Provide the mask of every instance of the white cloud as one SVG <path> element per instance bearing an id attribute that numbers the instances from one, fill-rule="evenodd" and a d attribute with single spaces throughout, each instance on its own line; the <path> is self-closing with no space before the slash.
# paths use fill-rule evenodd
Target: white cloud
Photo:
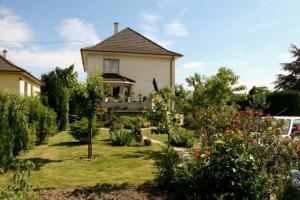
<path id="1" fill-rule="evenodd" d="M 152 14 L 142 11 L 143 12 L 140 12 L 141 17 L 147 22 L 145 23 L 156 23 L 159 19 L 160 17 L 158 15 Z"/>
<path id="2" fill-rule="evenodd" d="M 283 53 L 278 56 L 280 62 L 283 63 L 288 63 L 294 61 L 294 59 L 291 53 Z"/>
<path id="3" fill-rule="evenodd" d="M 29 41 L 33 37 L 33 33 L 28 24 L 19 16 L 14 13 L 9 9 L 3 6 L 0 6 L 0 40 L 11 41 Z M 8 43 L 2 42 L 2 46 L 11 47 L 17 47 L 22 45 L 19 43 Z"/>
<path id="4" fill-rule="evenodd" d="M 65 41 L 87 41 L 83 43 L 77 43 L 81 45 L 93 44 L 100 41 L 100 40 L 96 32 L 94 25 L 88 22 L 78 18 L 72 18 L 68 19 L 65 19 L 56 29 L 58 33 L 62 38 Z"/>
<path id="5" fill-rule="evenodd" d="M 87 41 L 82 43 L 67 43 L 50 50 L 47 47 L 40 44 L 11 46 L 8 47 L 8 59 L 15 63 L 19 66 L 29 70 L 38 77 L 41 73 L 45 73 L 52 70 L 56 67 L 60 67 L 64 68 L 70 66 L 71 64 L 75 64 L 75 70 L 79 73 L 80 77 L 84 77 L 82 64 L 80 50 L 79 48 L 88 45 L 94 44 L 100 40 L 93 25 L 90 23 L 78 18 L 65 19 L 59 26 L 55 27 L 55 29 L 60 37 L 65 41 Z M 24 21 L 20 21 L 20 17 L 13 15 L 11 11 L 0 7 L 0 36 L 2 39 L 4 33 L 10 36 L 9 40 L 20 41 L 27 41 L 32 38 L 33 32 Z M 0 48 L 7 48 L 7 47 L 0 43 Z M 3 23 L 7 30 L 3 31 Z"/>
<path id="6" fill-rule="evenodd" d="M 189 34 L 184 25 L 185 24 L 175 21 L 173 21 L 165 25 L 164 29 L 166 32 L 168 34 L 173 36 L 182 37 L 188 36 L 188 34 Z"/>
<path id="7" fill-rule="evenodd" d="M 67 67 L 74 63 L 78 66 L 77 70 L 81 71 L 80 65 L 82 65 L 81 61 L 80 52 L 79 50 L 61 49 L 53 51 L 49 51 L 40 49 L 23 49 L 15 51 L 14 51 L 10 53 L 11 55 L 12 60 L 21 66 L 27 66 L 43 68 L 47 69 L 57 67 Z"/>
<path id="8" fill-rule="evenodd" d="M 188 69 L 197 69 L 201 67 L 202 67 L 207 64 L 207 63 L 199 61 L 191 61 L 189 62 L 188 62 L 182 65 L 183 68 Z"/>

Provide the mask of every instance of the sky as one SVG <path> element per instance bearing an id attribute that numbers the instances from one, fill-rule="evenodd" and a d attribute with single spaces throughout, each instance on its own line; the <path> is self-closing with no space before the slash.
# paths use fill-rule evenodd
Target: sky
<path id="1" fill-rule="evenodd" d="M 80 48 L 89 46 L 97 43 L 113 34 L 113 22 L 119 22 L 119 30 L 129 27 L 167 48 L 185 55 L 176 61 L 176 82 L 185 84 L 185 78 L 196 73 L 208 76 L 215 74 L 219 67 L 227 67 L 233 70 L 240 77 L 239 84 L 246 85 L 249 89 L 253 86 L 266 86 L 273 89 L 273 83 L 276 79 L 276 74 L 282 73 L 280 63 L 292 62 L 293 58 L 289 53 L 290 45 L 294 44 L 300 47 L 300 0 L 294 0 L 167 0 L 130 0 L 126 1 L 116 0 L 91 0 L 87 1 L 77 0 L 0 0 L 0 50 L 6 48 L 8 52 L 8 59 L 27 70 L 37 77 L 58 67 L 64 68 L 74 64 L 81 80 L 85 79 L 86 75 L 83 70 L 80 52 Z"/>

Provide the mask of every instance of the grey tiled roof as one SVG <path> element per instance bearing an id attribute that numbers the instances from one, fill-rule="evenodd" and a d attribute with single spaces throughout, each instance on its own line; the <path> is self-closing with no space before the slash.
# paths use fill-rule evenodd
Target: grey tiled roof
<path id="1" fill-rule="evenodd" d="M 144 36 L 133 30 L 129 28 L 126 28 L 121 31 L 117 33 L 97 44 L 96 45 L 80 49 L 83 51 L 87 51 L 110 52 L 131 53 L 144 54 L 164 55 L 173 56 L 177 56 L 181 57 L 182 55 L 178 53 L 168 50 L 154 42 Z"/>

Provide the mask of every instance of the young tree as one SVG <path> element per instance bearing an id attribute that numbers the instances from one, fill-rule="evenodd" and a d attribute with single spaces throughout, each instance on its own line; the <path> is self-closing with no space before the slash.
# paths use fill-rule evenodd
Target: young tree
<path id="1" fill-rule="evenodd" d="M 77 98 L 81 100 L 80 105 L 83 111 L 82 114 L 88 118 L 88 127 L 89 131 L 88 140 L 88 158 L 92 158 L 93 153 L 92 152 L 92 137 L 93 133 L 92 131 L 93 123 L 96 113 L 97 108 L 100 102 L 103 98 L 105 93 L 105 90 L 102 83 L 102 74 L 98 72 L 88 77 L 86 84 L 80 84 L 78 85 L 79 89 L 77 89 Z"/>
<path id="2" fill-rule="evenodd" d="M 277 76 L 277 80 L 275 82 L 275 88 L 279 90 L 281 89 L 284 90 L 295 90 L 300 91 L 300 49 L 295 45 L 291 45 L 290 53 L 292 54 L 294 58 L 295 58 L 293 62 L 289 63 L 282 63 L 283 69 L 289 73 L 286 75 L 282 74 L 278 74 Z"/>
<path id="3" fill-rule="evenodd" d="M 167 134 L 168 136 L 168 148 L 170 144 L 170 136 L 173 130 L 176 120 L 172 106 L 171 102 L 172 98 L 172 92 L 170 88 L 163 88 L 157 92 L 153 93 L 153 104 L 152 109 L 146 111 L 145 115 L 152 125 L 156 126 L 157 130 L 158 133 L 163 134 Z"/>

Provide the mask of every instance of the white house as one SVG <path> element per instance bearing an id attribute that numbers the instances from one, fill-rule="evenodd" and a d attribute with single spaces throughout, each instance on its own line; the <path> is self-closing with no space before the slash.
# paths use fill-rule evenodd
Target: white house
<path id="1" fill-rule="evenodd" d="M 153 79 L 155 79 L 158 86 L 160 88 L 168 86 L 174 89 L 175 83 L 175 60 L 183 56 L 181 54 L 168 50 L 128 27 L 119 32 L 118 31 L 118 23 L 115 23 L 115 33 L 111 36 L 97 44 L 86 48 L 82 48 L 81 51 L 82 59 L 84 70 L 89 75 L 97 71 L 103 72 L 103 82 L 111 85 L 112 87 L 111 96 L 115 98 L 122 96 L 127 101 L 147 99 L 154 89 L 153 84 Z"/>

